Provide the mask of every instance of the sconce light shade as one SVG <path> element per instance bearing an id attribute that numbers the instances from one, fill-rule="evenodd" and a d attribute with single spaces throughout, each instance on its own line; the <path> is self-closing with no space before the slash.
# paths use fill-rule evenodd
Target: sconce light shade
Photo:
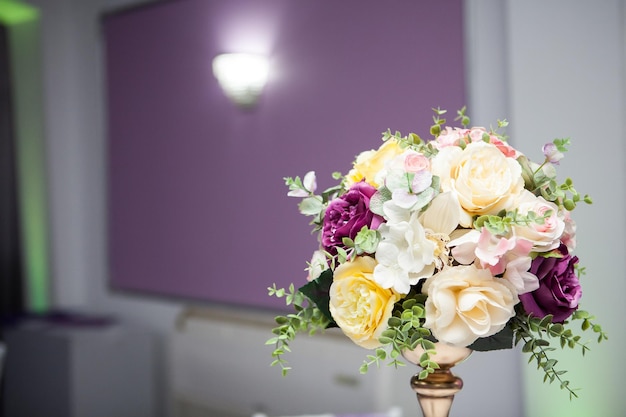
<path id="1" fill-rule="evenodd" d="M 231 100 L 242 107 L 247 108 L 254 106 L 267 81 L 269 72 L 269 63 L 267 58 L 261 55 L 238 53 L 229 53 L 216 56 L 213 60 L 212 66 L 214 74 L 225 93 Z"/>

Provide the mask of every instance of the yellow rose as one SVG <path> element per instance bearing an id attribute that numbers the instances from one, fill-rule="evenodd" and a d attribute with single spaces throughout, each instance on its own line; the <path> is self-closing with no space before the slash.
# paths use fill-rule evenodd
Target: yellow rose
<path id="1" fill-rule="evenodd" d="M 463 211 L 460 225 L 470 228 L 473 215 L 496 214 L 503 209 L 511 209 L 515 199 L 524 189 L 524 183 L 521 166 L 515 159 L 506 157 L 495 145 L 483 142 L 474 142 L 467 145 L 465 149 L 457 147 L 447 147 L 441 150 L 433 161 L 433 173 L 441 178 L 441 186 L 443 191 L 452 191 L 456 194 Z"/>
<path id="2" fill-rule="evenodd" d="M 376 181 L 376 176 L 385 167 L 385 162 L 402 153 L 403 151 L 396 140 L 387 140 L 380 146 L 378 150 L 371 150 L 360 153 L 355 160 L 352 170 L 347 174 L 346 178 L 348 187 L 364 179 L 368 183 L 376 188 L 380 186 Z"/>
<path id="3" fill-rule="evenodd" d="M 478 338 L 491 336 L 502 330 L 510 318 L 515 315 L 514 307 L 519 301 L 517 293 L 510 283 L 503 279 L 493 277 L 488 269 L 478 269 L 474 266 L 457 266 L 446 268 L 426 281 L 422 290 L 429 295 L 425 304 L 426 319 L 425 325 L 438 340 L 456 346 L 468 346 Z"/>
<path id="4" fill-rule="evenodd" d="M 387 321 L 391 317 L 394 303 L 400 299 L 400 295 L 389 289 L 383 289 L 373 279 L 373 270 L 377 263 L 374 258 L 363 256 L 342 264 L 335 269 L 333 281 L 330 290 L 330 299 L 329 308 L 333 318 L 341 330 L 356 344 L 367 349 L 374 349 L 382 345 L 378 339 L 387 326 Z"/>

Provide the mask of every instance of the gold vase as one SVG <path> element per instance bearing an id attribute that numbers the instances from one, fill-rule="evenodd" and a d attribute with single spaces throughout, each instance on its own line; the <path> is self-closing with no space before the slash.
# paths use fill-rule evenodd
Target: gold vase
<path id="1" fill-rule="evenodd" d="M 468 348 L 451 346 L 443 343 L 436 343 L 436 354 L 429 357 L 441 367 L 433 373 L 429 374 L 427 378 L 420 380 L 418 377 L 419 373 L 415 374 L 411 379 L 411 387 L 416 393 L 418 401 L 424 417 L 448 417 L 454 396 L 463 386 L 462 379 L 451 373 L 451 368 L 463 361 L 471 354 L 472 350 Z M 420 358 L 424 351 L 420 346 L 414 350 L 402 352 L 405 359 L 410 362 L 419 366 Z"/>

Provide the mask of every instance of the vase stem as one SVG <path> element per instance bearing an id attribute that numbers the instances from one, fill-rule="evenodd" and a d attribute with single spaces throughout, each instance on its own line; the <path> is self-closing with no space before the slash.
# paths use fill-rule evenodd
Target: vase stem
<path id="1" fill-rule="evenodd" d="M 455 394 L 463 387 L 462 379 L 452 374 L 448 367 L 443 367 L 430 374 L 426 379 L 420 380 L 418 374 L 414 375 L 411 380 L 411 386 L 416 393 L 418 401 L 423 413 L 424 417 L 448 417 Z"/>
<path id="2" fill-rule="evenodd" d="M 451 368 L 460 363 L 469 357 L 472 351 L 466 347 L 459 347 L 448 345 L 444 343 L 437 342 L 435 345 L 435 353 L 430 355 L 430 359 L 440 367 L 423 379 L 419 379 L 419 373 L 414 375 L 411 380 L 411 386 L 415 392 L 424 417 L 449 417 L 450 410 L 455 394 L 460 391 L 463 386 L 463 380 L 451 373 Z M 422 356 L 425 351 L 421 346 L 417 346 L 415 349 L 403 351 L 403 356 L 411 363 L 418 365 L 422 362 Z"/>

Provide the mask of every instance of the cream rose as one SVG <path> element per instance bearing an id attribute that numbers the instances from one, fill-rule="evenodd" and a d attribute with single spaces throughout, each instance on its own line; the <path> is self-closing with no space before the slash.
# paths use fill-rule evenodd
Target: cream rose
<path id="1" fill-rule="evenodd" d="M 387 140 L 376 150 L 364 151 L 358 155 L 351 171 L 347 174 L 346 179 L 348 187 L 362 180 L 377 188 L 382 184 L 377 184 L 376 176 L 385 166 L 385 162 L 404 152 L 396 140 Z"/>
<path id="2" fill-rule="evenodd" d="M 341 330 L 356 344 L 367 349 L 374 349 L 382 345 L 378 339 L 387 326 L 387 321 L 391 317 L 394 303 L 400 299 L 400 295 L 389 289 L 384 289 L 373 281 L 373 272 L 376 262 L 372 257 L 364 256 L 342 264 L 335 269 L 333 281 L 330 290 L 330 299 L 329 308 L 333 318 Z"/>
<path id="3" fill-rule="evenodd" d="M 495 145 L 483 142 L 474 142 L 469 144 L 463 149 L 456 147 L 446 147 L 432 160 L 433 174 L 440 176 L 442 191 L 454 191 L 464 212 L 460 224 L 465 227 L 470 227 L 473 215 L 496 214 L 501 210 L 512 208 L 514 200 L 524 189 L 521 165 L 514 159 L 506 157 Z"/>
<path id="4" fill-rule="evenodd" d="M 517 202 L 518 212 L 522 215 L 526 215 L 531 211 L 540 216 L 546 216 L 545 220 L 540 224 L 534 223 L 526 226 L 513 226 L 513 230 L 516 236 L 530 241 L 534 244 L 532 250 L 536 252 L 547 252 L 559 247 L 560 243 L 560 238 L 564 232 L 565 228 L 565 222 L 559 215 L 559 210 L 556 204 L 547 201 L 542 197 L 537 197 L 528 190 L 524 190 Z"/>
<path id="5" fill-rule="evenodd" d="M 493 277 L 487 269 L 478 269 L 473 266 L 456 266 L 446 268 L 426 281 L 422 290 L 429 295 L 425 304 L 426 316 L 425 327 L 430 329 L 434 336 L 440 341 L 457 346 L 467 346 L 473 343 L 478 338 L 490 336 L 502 330 L 510 318 L 515 315 L 514 307 L 519 301 L 517 293 L 508 281 Z"/>

